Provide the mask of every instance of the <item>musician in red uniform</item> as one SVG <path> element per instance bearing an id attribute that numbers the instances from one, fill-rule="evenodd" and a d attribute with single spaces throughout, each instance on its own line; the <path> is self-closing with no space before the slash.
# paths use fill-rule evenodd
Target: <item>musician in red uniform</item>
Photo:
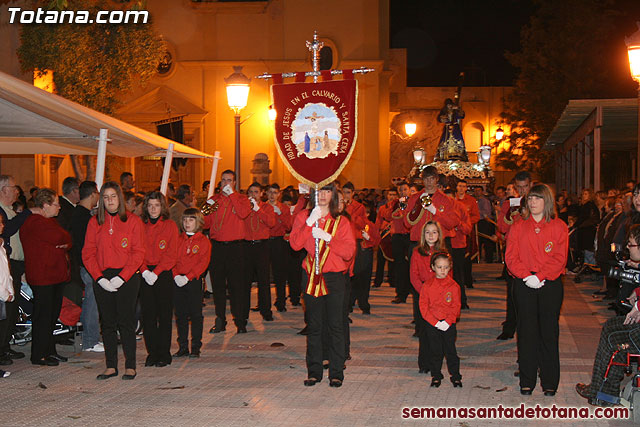
<path id="1" fill-rule="evenodd" d="M 248 217 L 252 210 L 252 206 L 247 197 L 234 191 L 236 175 L 232 170 L 226 170 L 221 175 L 220 192 L 207 201 L 215 210 L 205 217 L 205 224 L 204 228 L 209 230 L 209 235 L 212 244 L 210 268 L 216 317 L 214 325 L 209 332 L 218 333 L 226 330 L 226 296 L 228 291 L 230 298 L 230 307 L 238 333 L 246 333 L 246 327 L 250 303 L 246 289 L 244 244 L 245 232 L 244 220 Z"/>
<path id="2" fill-rule="evenodd" d="M 251 214 L 244 219 L 245 235 L 245 254 L 246 258 L 245 271 L 247 283 L 245 291 L 250 294 L 245 297 L 250 298 L 251 284 L 253 276 L 258 279 L 258 306 L 260 313 L 265 321 L 272 321 L 270 281 L 269 266 L 269 230 L 277 224 L 273 207 L 268 203 L 259 201 L 261 189 L 260 184 L 255 182 L 248 187 L 247 194 L 252 206 Z"/>
<path id="3" fill-rule="evenodd" d="M 410 291 L 409 264 L 410 230 L 405 224 L 406 209 L 409 196 L 409 185 L 405 182 L 401 182 L 398 186 L 398 192 L 399 198 L 395 204 L 390 216 L 386 216 L 384 219 L 392 222 L 392 253 L 394 261 L 394 282 L 396 290 L 396 297 L 391 302 L 395 304 L 405 303 Z"/>
<path id="4" fill-rule="evenodd" d="M 142 218 L 144 225 L 146 251 L 144 260 L 140 269 L 143 280 L 141 284 L 140 295 L 142 310 L 142 322 L 145 344 L 148 354 L 145 365 L 162 367 L 171 364 L 171 355 L 170 351 L 172 330 L 173 304 L 173 277 L 172 270 L 176 261 L 177 251 L 178 229 L 175 222 L 171 220 L 165 197 L 160 191 L 154 191 L 147 194 L 144 199 Z"/>
<path id="5" fill-rule="evenodd" d="M 466 213 L 470 223 L 469 233 L 467 233 L 465 256 L 463 262 L 463 266 L 462 270 L 463 274 L 463 286 L 467 288 L 473 288 L 472 267 L 472 254 L 473 248 L 478 248 L 473 239 L 476 239 L 475 227 L 480 219 L 480 215 L 477 200 L 471 195 L 467 193 L 468 186 L 466 180 L 459 180 L 456 185 L 455 199 L 465 207 Z M 463 309 L 465 303 L 463 301 Z"/>
<path id="6" fill-rule="evenodd" d="M 125 373 L 122 378 L 132 380 L 136 375 L 135 309 L 140 285 L 140 277 L 136 272 L 143 262 L 145 254 L 144 227 L 139 217 L 126 211 L 124 198 L 119 185 L 114 182 L 106 182 L 101 189 L 97 214 L 88 223 L 82 257 L 85 267 L 94 280 L 94 291 L 98 307 L 105 350 L 106 370 L 96 378 L 102 380 L 118 375 L 117 345 L 119 332 L 125 358 Z"/>
<path id="7" fill-rule="evenodd" d="M 526 171 L 521 171 L 516 174 L 514 179 L 515 183 L 507 186 L 508 199 L 503 202 L 497 217 L 498 229 L 504 236 L 507 240 L 510 228 L 514 223 L 520 220 L 521 205 L 525 204 L 521 202 L 522 198 L 528 193 L 531 187 L 531 175 Z M 513 276 L 509 274 L 505 264 L 505 270 L 502 275 L 506 278 L 506 316 L 505 320 L 502 324 L 502 333 L 496 338 L 499 340 L 505 340 L 512 339 L 516 330 L 516 312 L 513 297 Z"/>
<path id="8" fill-rule="evenodd" d="M 392 229 L 391 214 L 398 198 L 398 193 L 396 187 L 391 187 L 387 192 L 387 203 L 379 207 L 376 217 L 376 225 L 380 233 L 381 239 L 377 254 L 376 271 L 374 287 L 380 287 L 384 279 L 384 268 L 386 262 L 388 266 L 388 279 L 390 286 L 394 286 L 393 276 L 392 245 L 391 247 Z"/>
<path id="9" fill-rule="evenodd" d="M 303 263 L 304 272 L 303 281 L 305 291 L 304 298 L 308 323 L 307 348 L 306 357 L 308 376 L 304 382 L 305 386 L 312 386 L 321 381 L 323 374 L 323 350 L 322 335 L 323 323 L 326 322 L 329 332 L 329 371 L 330 387 L 341 387 L 344 378 L 343 367 L 346 359 L 343 326 L 343 310 L 348 267 L 355 253 L 355 241 L 349 220 L 338 213 L 338 194 L 333 183 L 321 188 L 318 193 L 318 203 L 316 207 L 314 193 L 310 198 L 310 209 L 303 211 L 295 217 L 290 237 L 290 244 L 294 250 L 306 249 L 308 254 Z M 319 246 L 320 252 L 319 261 L 315 256 L 315 238 L 320 240 Z M 316 274 L 316 261 L 320 262 L 319 268 L 320 274 Z M 318 227 L 314 226 L 318 220 Z"/>
<path id="10" fill-rule="evenodd" d="M 453 230 L 455 234 L 451 238 L 450 242 L 451 246 L 451 252 L 453 263 L 453 279 L 460 285 L 461 309 L 469 309 L 464 282 L 464 271 L 468 237 L 471 231 L 471 224 L 466 207 L 456 199 L 453 190 L 449 189 L 444 191 L 446 195 L 454 200 L 454 207 L 460 219 L 460 223 Z"/>
<path id="11" fill-rule="evenodd" d="M 380 237 L 377 226 L 365 217 L 364 227 L 356 232 L 356 253 L 351 281 L 352 286 L 350 308 L 357 302 L 363 314 L 370 314 L 369 296 L 371 284 L 370 285 L 373 266 L 373 252 L 380 242 Z"/>
<path id="12" fill-rule="evenodd" d="M 200 211 L 194 208 L 187 208 L 182 215 L 182 228 L 184 232 L 179 237 L 176 264 L 173 269 L 174 293 L 174 301 L 179 349 L 173 356 L 178 357 L 188 356 L 192 358 L 200 358 L 200 353 L 203 328 L 202 299 L 203 295 L 202 278 L 208 268 L 210 260 L 211 244 L 208 238 L 201 232 L 204 225 L 204 219 Z M 191 324 L 191 352 L 189 352 L 188 338 L 189 320 Z"/>
<path id="13" fill-rule="evenodd" d="M 268 242 L 270 263 L 276 288 L 276 300 L 274 304 L 279 311 L 286 311 L 286 293 L 287 271 L 287 261 L 290 255 L 288 243 L 284 240 L 284 236 L 290 231 L 292 218 L 290 208 L 279 201 L 280 191 L 280 187 L 276 182 L 268 186 L 267 193 L 268 209 L 272 210 L 275 216 L 274 225 L 269 228 L 269 238 Z M 300 290 L 292 287 L 290 282 L 289 287 L 289 297 L 293 305 L 299 304 Z"/>
<path id="14" fill-rule="evenodd" d="M 518 316 L 517 321 L 517 338 L 521 394 L 530 395 L 534 389 L 539 372 L 543 391 L 546 396 L 555 396 L 559 381 L 560 371 L 558 342 L 559 338 L 559 329 L 558 320 L 563 298 L 563 285 L 561 279 L 567 261 L 568 245 L 568 232 L 567 225 L 557 217 L 555 209 L 555 198 L 549 187 L 544 184 L 538 184 L 533 186 L 526 196 L 526 204 L 521 220 L 512 225 L 507 238 L 506 263 L 509 272 L 514 276 L 513 293 Z"/>

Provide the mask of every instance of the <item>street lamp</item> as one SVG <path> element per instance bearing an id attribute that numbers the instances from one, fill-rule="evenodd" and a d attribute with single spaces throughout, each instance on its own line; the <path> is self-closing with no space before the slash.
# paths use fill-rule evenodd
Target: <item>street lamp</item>
<path id="1" fill-rule="evenodd" d="M 239 191 L 241 178 L 240 159 L 240 130 L 241 120 L 240 112 L 247 104 L 249 89 L 250 79 L 242 73 L 242 66 L 234 66 L 234 73 L 225 79 L 228 104 L 230 108 L 234 111 L 235 135 L 235 162 L 236 184 L 236 190 Z"/>
<path id="2" fill-rule="evenodd" d="M 502 128 L 500 126 L 496 131 L 495 135 L 495 139 L 498 141 L 500 141 L 502 140 L 504 136 L 504 132 Z"/>
<path id="3" fill-rule="evenodd" d="M 273 122 L 274 121 L 276 120 L 277 114 L 277 113 L 272 103 L 269 107 L 268 114 L 269 120 Z"/>
<path id="4" fill-rule="evenodd" d="M 480 147 L 479 146 L 478 157 L 479 162 L 487 166 L 490 164 L 491 152 L 491 147 L 487 145 L 484 145 Z"/>
<path id="5" fill-rule="evenodd" d="M 414 135 L 417 129 L 417 127 L 416 123 L 411 122 L 407 122 L 406 124 L 405 122 L 405 133 L 410 137 Z"/>
<path id="6" fill-rule="evenodd" d="M 640 22 L 637 22 L 638 30 L 629 37 L 625 37 L 625 42 L 627 46 L 628 54 L 631 76 L 636 82 L 640 83 Z M 640 176 L 640 124 L 638 127 L 638 147 L 636 163 L 636 177 Z M 638 116 L 640 119 L 640 90 L 638 93 Z"/>
<path id="7" fill-rule="evenodd" d="M 420 165 L 423 163 L 425 156 L 425 150 L 419 147 L 418 147 L 413 150 L 413 155 L 416 165 Z"/>

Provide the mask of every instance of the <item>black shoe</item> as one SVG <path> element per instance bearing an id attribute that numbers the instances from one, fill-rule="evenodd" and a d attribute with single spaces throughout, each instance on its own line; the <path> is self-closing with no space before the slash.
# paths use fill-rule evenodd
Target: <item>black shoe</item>
<path id="1" fill-rule="evenodd" d="M 294 306 L 301 306 L 301 303 L 298 301 L 291 301 L 291 305 Z"/>
<path id="2" fill-rule="evenodd" d="M 189 350 L 185 348 L 182 348 L 177 351 L 177 352 L 173 354 L 173 357 L 177 358 L 189 356 Z"/>
<path id="3" fill-rule="evenodd" d="M 279 306 L 281 307 L 277 307 L 277 311 L 280 312 L 286 312 L 287 310 L 285 306 Z"/>
<path id="4" fill-rule="evenodd" d="M 200 356 L 200 352 L 199 350 L 195 350 L 190 353 L 192 354 L 189 354 L 189 358 L 199 358 Z"/>
<path id="5" fill-rule="evenodd" d="M 513 334 L 509 334 L 503 331 L 496 339 L 499 340 L 506 340 L 513 339 Z"/>
<path id="6" fill-rule="evenodd" d="M 390 302 L 394 304 L 399 304 L 406 303 L 406 300 L 401 299 L 400 297 L 396 297 Z"/>
<path id="7" fill-rule="evenodd" d="M 148 355 L 146 359 L 145 364 L 144 366 L 147 367 L 155 366 L 157 362 L 156 358 L 150 355 Z"/>
<path id="8" fill-rule="evenodd" d="M 466 288 L 471 289 L 473 289 L 474 288 L 472 284 L 468 285 L 466 285 Z"/>
<path id="9" fill-rule="evenodd" d="M 556 392 L 556 390 L 544 390 L 544 395 L 547 396 L 551 397 L 555 396 Z"/>
<path id="10" fill-rule="evenodd" d="M 206 299 L 208 299 L 212 297 L 212 293 L 208 291 L 206 291 L 203 293 L 203 297 Z"/>
<path id="11" fill-rule="evenodd" d="M 314 378 L 309 378 L 305 380 L 304 380 L 303 384 L 307 387 L 313 386 L 317 383 L 321 382 L 321 380 Z"/>
<path id="12" fill-rule="evenodd" d="M 122 380 L 132 380 L 136 378 L 137 372 L 133 371 L 135 372 L 132 374 L 125 374 L 122 376 Z"/>
<path id="13" fill-rule="evenodd" d="M 576 392 L 582 397 L 586 399 L 589 399 L 593 397 L 589 394 L 590 384 L 577 383 L 575 387 Z"/>
<path id="14" fill-rule="evenodd" d="M 253 307 L 252 306 L 251 311 L 256 312 L 260 311 L 260 308 L 258 307 Z"/>
<path id="15" fill-rule="evenodd" d="M 523 388 L 521 386 L 520 390 L 520 394 L 523 395 L 532 395 L 532 389 L 527 387 Z"/>
<path id="16" fill-rule="evenodd" d="M 0 366 L 5 366 L 13 364 L 13 360 L 5 355 L 2 355 L 2 357 L 0 357 Z"/>
<path id="17" fill-rule="evenodd" d="M 247 333 L 247 331 L 246 326 L 237 326 L 237 332 L 238 334 Z"/>
<path id="18" fill-rule="evenodd" d="M 53 354 L 49 356 L 49 357 L 58 361 L 59 362 L 67 362 L 68 360 L 68 358 L 64 356 L 62 356 L 56 353 Z"/>
<path id="19" fill-rule="evenodd" d="M 224 321 L 218 318 L 216 318 L 214 326 L 210 329 L 209 333 L 213 333 L 213 334 L 222 332 L 226 330 L 226 321 Z"/>
<path id="20" fill-rule="evenodd" d="M 429 369 L 427 368 L 420 368 L 419 371 L 419 373 L 423 374 L 427 374 L 429 371 Z"/>
<path id="21" fill-rule="evenodd" d="M 118 370 L 116 369 L 113 373 L 109 374 L 101 374 L 96 377 L 97 380 L 106 380 L 106 379 L 114 377 L 118 375 Z"/>
<path id="22" fill-rule="evenodd" d="M 25 354 L 22 352 L 20 352 L 10 349 L 5 353 L 5 357 L 7 357 L 13 360 L 25 358 Z"/>
<path id="23" fill-rule="evenodd" d="M 269 314 L 267 315 L 263 315 L 263 319 L 266 321 L 273 321 L 274 319 L 272 315 L 273 314 Z"/>
<path id="24" fill-rule="evenodd" d="M 308 327 L 306 326 L 296 334 L 303 335 L 308 335 Z"/>
<path id="25" fill-rule="evenodd" d="M 452 380 L 453 387 L 455 388 L 460 387 L 458 388 L 462 388 L 462 384 L 461 380 Z"/>
<path id="26" fill-rule="evenodd" d="M 164 367 L 171 364 L 171 362 L 169 362 L 162 360 L 160 360 L 156 362 L 155 366 L 158 367 Z"/>
<path id="27" fill-rule="evenodd" d="M 440 387 L 441 383 L 441 380 L 433 378 L 432 379 L 430 386 L 433 387 L 437 388 Z"/>
<path id="28" fill-rule="evenodd" d="M 367 310 L 362 310 L 362 314 L 366 315 L 370 315 L 371 314 L 370 309 L 365 309 Z"/>
<path id="29" fill-rule="evenodd" d="M 49 357 L 47 357 L 34 361 L 32 359 L 32 364 L 36 365 L 47 366 L 57 366 L 59 365 L 59 361 L 53 358 Z"/>
<path id="30" fill-rule="evenodd" d="M 333 378 L 335 379 L 333 379 L 330 380 L 329 386 L 332 387 L 338 388 L 342 386 L 343 382 L 342 380 Z"/>

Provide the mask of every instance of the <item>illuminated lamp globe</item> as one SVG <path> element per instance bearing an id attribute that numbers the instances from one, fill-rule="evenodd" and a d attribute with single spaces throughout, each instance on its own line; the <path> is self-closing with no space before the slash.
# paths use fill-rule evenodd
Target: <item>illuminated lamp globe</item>
<path id="1" fill-rule="evenodd" d="M 414 135 L 417 129 L 417 127 L 416 123 L 410 122 L 406 123 L 405 124 L 405 133 L 410 137 Z"/>
<path id="2" fill-rule="evenodd" d="M 242 73 L 242 66 L 234 66 L 234 73 L 225 79 L 227 94 L 228 106 L 237 114 L 247 105 L 247 99 L 248 99 L 250 79 Z"/>

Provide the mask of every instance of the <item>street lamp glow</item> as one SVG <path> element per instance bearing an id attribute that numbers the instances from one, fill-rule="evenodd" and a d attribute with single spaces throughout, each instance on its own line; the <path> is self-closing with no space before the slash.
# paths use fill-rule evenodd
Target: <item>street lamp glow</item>
<path id="1" fill-rule="evenodd" d="M 625 42 L 627 46 L 630 69 L 631 75 L 634 80 L 640 83 L 640 22 L 637 22 L 638 30 L 628 38 L 625 38 Z"/>
<path id="2" fill-rule="evenodd" d="M 277 116 L 277 112 L 273 106 L 273 104 L 272 103 L 269 107 L 268 114 L 269 120 L 273 122 L 274 121 L 275 121 Z"/>
<path id="3" fill-rule="evenodd" d="M 417 127 L 416 123 L 410 122 L 406 123 L 405 124 L 405 133 L 410 137 L 414 135 L 417 129 Z"/>
<path id="4" fill-rule="evenodd" d="M 484 145 L 479 148 L 478 155 L 478 157 L 481 162 L 486 165 L 490 165 L 491 151 L 491 147 L 486 145 Z"/>
<path id="5" fill-rule="evenodd" d="M 424 149 L 420 148 L 417 148 L 413 150 L 413 155 L 415 163 L 419 165 L 422 164 L 423 161 L 425 156 L 425 152 Z"/>
<path id="6" fill-rule="evenodd" d="M 502 140 L 504 136 L 504 132 L 502 128 L 500 126 L 496 131 L 495 135 L 495 139 L 498 141 L 500 141 Z"/>
<path id="7" fill-rule="evenodd" d="M 242 66 L 234 66 L 234 73 L 225 79 L 227 94 L 228 105 L 237 115 L 241 109 L 246 108 L 249 91 L 249 87 L 250 79 L 242 73 Z"/>

